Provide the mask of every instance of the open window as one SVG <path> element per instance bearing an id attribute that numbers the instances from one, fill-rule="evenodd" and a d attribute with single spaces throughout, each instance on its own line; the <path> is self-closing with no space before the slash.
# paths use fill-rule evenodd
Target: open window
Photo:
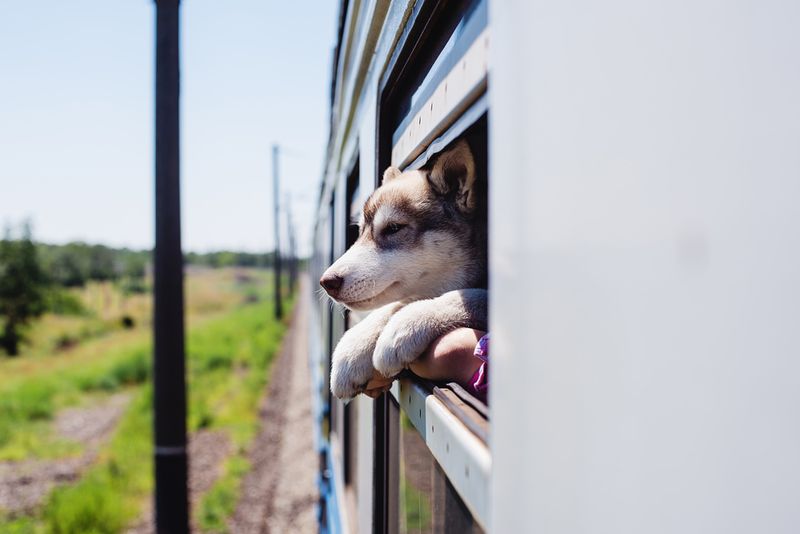
<path id="1" fill-rule="evenodd" d="M 489 432 L 488 407 L 454 384 L 434 384 L 417 379 L 402 379 L 376 405 L 375 486 L 384 493 L 376 495 L 374 515 L 378 523 L 377 532 L 482 532 L 488 517 L 488 496 L 491 461 L 487 441 Z M 479 202 L 487 207 L 489 177 L 487 172 L 488 128 L 487 85 L 489 33 L 486 0 L 460 0 L 444 2 L 422 1 L 417 3 L 382 79 L 378 115 L 378 152 L 376 176 L 391 165 L 404 169 L 421 168 L 456 141 L 463 139 L 469 143 L 477 164 Z"/>

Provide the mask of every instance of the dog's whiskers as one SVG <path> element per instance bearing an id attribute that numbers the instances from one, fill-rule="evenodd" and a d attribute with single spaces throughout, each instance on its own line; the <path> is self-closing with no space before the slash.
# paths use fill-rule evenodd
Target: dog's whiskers
<path id="1" fill-rule="evenodd" d="M 322 288 L 318 288 L 316 291 L 318 298 L 319 302 L 321 302 L 329 297 L 326 291 Z"/>

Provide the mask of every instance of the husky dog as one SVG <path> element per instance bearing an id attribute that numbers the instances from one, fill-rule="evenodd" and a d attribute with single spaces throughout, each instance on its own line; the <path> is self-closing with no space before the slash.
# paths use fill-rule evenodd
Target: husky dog
<path id="1" fill-rule="evenodd" d="M 359 223 L 359 237 L 350 249 L 326 270 L 319 282 L 332 299 L 352 310 L 373 312 L 344 334 L 333 353 L 330 384 L 332 393 L 340 399 L 349 399 L 364 391 L 376 370 L 388 378 L 393 377 L 415 360 L 438 337 L 458 327 L 487 329 L 486 254 L 486 209 L 477 190 L 475 161 L 467 142 L 459 141 L 450 149 L 440 154 L 430 168 L 403 172 L 391 166 L 385 171 L 381 186 L 366 200 Z"/>

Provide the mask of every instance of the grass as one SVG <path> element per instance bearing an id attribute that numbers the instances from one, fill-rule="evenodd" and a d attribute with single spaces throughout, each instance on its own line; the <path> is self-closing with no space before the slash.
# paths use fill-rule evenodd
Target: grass
<path id="1" fill-rule="evenodd" d="M 430 530 L 432 516 L 430 498 L 426 495 L 414 487 L 404 475 L 400 480 L 401 492 L 401 508 L 405 527 L 408 533 L 419 532 L 425 532 Z"/>
<path id="2" fill-rule="evenodd" d="M 0 511 L 0 524 L 2 527 L 2 532 L 5 534 L 37 534 L 43 531 L 37 524 L 35 519 L 30 517 L 25 517 L 10 519 L 3 516 L 2 511 Z"/>
<path id="3" fill-rule="evenodd" d="M 430 496 L 416 487 L 407 473 L 405 461 L 401 457 L 400 474 L 400 504 L 401 522 L 405 531 L 409 533 L 418 532 L 426 532 L 431 529 L 432 513 Z M 400 421 L 403 432 L 416 432 L 411 421 L 406 414 L 402 411 Z"/>
<path id="4" fill-rule="evenodd" d="M 65 534 L 119 532 L 138 515 L 141 505 L 152 489 L 151 387 L 147 386 L 141 389 L 120 423 L 110 444 L 102 451 L 100 459 L 75 485 L 58 487 L 51 494 L 43 511 L 41 525 L 46 533 Z"/>
<path id="5" fill-rule="evenodd" d="M 38 421 L 15 426 L 6 422 L 0 423 L 0 437 L 3 441 L 2 455 L 0 461 L 24 460 L 33 457 L 40 459 L 53 459 L 76 455 L 80 453 L 82 449 L 80 445 L 74 442 L 60 438 L 54 433 L 50 423 L 46 421 Z"/>
<path id="6" fill-rule="evenodd" d="M 54 411 L 53 397 L 55 392 L 47 381 L 35 382 L 30 381 L 22 383 L 17 387 L 5 393 L 0 399 L 0 413 L 4 418 L 36 420 L 50 418 Z"/>
<path id="7" fill-rule="evenodd" d="M 39 382 L 25 382 L 5 391 L 0 396 L 0 460 L 13 460 L 28 457 L 30 451 L 38 451 L 37 456 L 57 456 L 66 452 L 57 440 L 52 439 L 48 421 L 55 412 L 54 392 L 48 380 Z"/>
<path id="8" fill-rule="evenodd" d="M 202 499 L 195 513 L 195 520 L 204 532 L 227 532 L 226 523 L 234 511 L 241 481 L 249 466 L 247 454 L 258 429 L 258 405 L 267 381 L 270 365 L 279 348 L 285 325 L 271 319 L 273 307 L 261 304 L 217 324 L 218 329 L 210 329 L 203 332 L 203 337 L 190 341 L 190 380 L 192 384 L 190 391 L 190 408 L 194 415 L 190 417 L 190 429 L 209 428 L 224 431 L 233 443 L 234 453 L 223 465 L 223 474 Z M 233 323 L 252 333 L 248 336 L 229 335 L 234 332 Z"/>
<path id="9" fill-rule="evenodd" d="M 47 423 L 54 415 L 57 409 L 97 399 L 97 392 L 113 392 L 125 386 L 138 385 L 146 381 L 149 376 L 150 362 L 150 346 L 146 340 L 136 340 L 132 346 L 110 351 L 105 358 L 68 369 L 60 369 L 56 372 L 44 371 L 36 375 L 16 380 L 12 377 L 7 384 L 0 385 L 0 460 L 16 460 L 36 458 L 50 458 L 79 451 L 56 436 Z"/>
<path id="10" fill-rule="evenodd" d="M 241 455 L 235 455 L 227 460 L 223 468 L 223 475 L 206 494 L 202 499 L 200 507 L 195 513 L 197 523 L 204 532 L 215 533 L 222 533 L 227 532 L 227 521 L 233 514 L 240 494 L 239 490 L 242 477 L 246 474 L 250 466 L 249 461 Z"/>
<path id="11" fill-rule="evenodd" d="M 47 458 L 79 453 L 80 448 L 53 435 L 50 420 L 62 407 L 95 400 L 106 393 L 128 387 L 135 395 L 109 441 L 103 448 L 96 462 L 76 484 L 55 488 L 42 509 L 33 517 L 4 518 L 0 509 L 0 532 L 49 532 L 53 533 L 118 532 L 137 517 L 152 491 L 152 392 L 149 384 L 151 347 L 144 321 L 137 321 L 137 328 L 102 335 L 58 356 L 41 350 L 41 344 L 33 343 L 30 354 L 0 363 L 0 374 L 5 375 L 0 387 L 0 459 Z M 246 454 L 258 427 L 258 404 L 267 380 L 268 369 L 286 326 L 274 321 L 264 273 L 252 273 L 245 284 L 231 273 L 212 272 L 187 279 L 188 317 L 187 355 L 189 387 L 189 430 L 209 428 L 225 432 L 233 444 L 233 454 L 224 463 L 221 476 L 196 509 L 196 520 L 206 532 L 222 532 L 235 505 L 239 484 L 247 468 Z"/>
<path id="12" fill-rule="evenodd" d="M 266 380 L 266 369 L 277 349 L 284 325 L 270 320 L 270 305 L 256 304 L 234 311 L 230 315 L 191 332 L 188 341 L 188 356 L 190 384 L 190 430 L 213 428 L 226 431 L 236 446 L 236 453 L 226 461 L 223 475 L 204 498 L 197 512 L 198 522 L 204 530 L 215 532 L 223 531 L 226 520 L 233 511 L 238 494 L 239 483 L 247 468 L 246 450 L 257 428 L 258 400 Z M 149 387 L 143 390 L 134 405 L 129 409 L 108 449 L 103 454 L 100 461 L 74 486 L 58 488 L 52 495 L 43 518 L 48 531 L 57 534 L 88 532 L 117 532 L 136 517 L 151 489 L 151 392 Z M 247 370 L 243 372 L 230 372 L 234 364 Z"/>
<path id="13" fill-rule="evenodd" d="M 73 291 L 82 298 L 87 315 L 80 317 L 46 316 L 32 328 L 32 341 L 18 358 L 0 358 L 0 454 L 0 461 L 51 457 L 64 450 L 50 432 L 42 432 L 41 421 L 49 420 L 58 409 L 77 404 L 95 392 L 110 392 L 126 386 L 142 384 L 148 378 L 151 349 L 148 313 L 152 310 L 148 296 L 136 295 L 126 298 L 108 282 Z M 190 329 L 220 318 L 241 306 L 254 291 L 264 298 L 269 285 L 267 272 L 252 272 L 248 276 L 249 283 L 242 283 L 237 270 L 204 271 L 187 277 L 187 321 Z M 136 328 L 109 331 L 88 337 L 70 350 L 60 352 L 53 349 L 53 339 L 60 335 L 76 335 L 75 331 L 88 329 L 97 320 L 115 322 L 114 316 L 129 312 L 135 319 Z"/>

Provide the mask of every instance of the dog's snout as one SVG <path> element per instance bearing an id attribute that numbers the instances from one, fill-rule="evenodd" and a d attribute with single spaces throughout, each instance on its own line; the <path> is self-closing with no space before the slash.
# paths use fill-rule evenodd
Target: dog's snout
<path id="1" fill-rule="evenodd" d="M 329 274 L 325 273 L 320 280 L 320 284 L 331 296 L 335 296 L 336 294 L 343 284 L 344 278 L 340 276 L 333 274 Z"/>

